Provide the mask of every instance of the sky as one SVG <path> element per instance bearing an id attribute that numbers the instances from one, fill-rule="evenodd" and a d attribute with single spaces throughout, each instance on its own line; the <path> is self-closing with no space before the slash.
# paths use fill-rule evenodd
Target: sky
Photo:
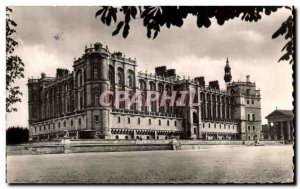
<path id="1" fill-rule="evenodd" d="M 225 89 L 224 76 L 224 67 L 228 56 L 233 81 L 246 81 L 246 75 L 250 75 L 250 80 L 256 83 L 257 88 L 261 90 L 262 105 L 262 124 L 267 123 L 265 117 L 275 109 L 293 109 L 292 66 L 287 62 L 277 62 L 282 55 L 281 50 L 286 42 L 283 38 L 272 39 L 272 35 L 292 13 L 285 9 L 281 9 L 269 16 L 263 16 L 259 22 L 246 22 L 236 19 L 226 22 L 223 26 L 219 26 L 214 19 L 210 28 L 197 28 L 195 17 L 188 16 L 181 28 L 163 28 L 155 40 L 146 38 L 146 31 L 141 20 L 132 21 L 129 35 L 125 40 L 122 35 L 112 36 L 115 25 L 108 27 L 103 25 L 99 19 L 95 18 L 95 14 L 99 7 L 88 6 L 84 7 L 58 7 L 54 6 L 44 7 L 11 7 L 13 11 L 11 18 L 18 24 L 15 39 L 21 43 L 15 52 L 19 55 L 25 64 L 25 78 L 17 81 L 16 85 L 20 86 L 23 93 L 22 102 L 15 105 L 19 111 L 7 114 L 7 127 L 14 126 L 28 127 L 28 93 L 27 84 L 28 78 L 38 78 L 43 71 L 48 76 L 55 76 L 56 68 L 65 68 L 72 70 L 73 61 L 75 57 L 79 57 L 83 54 L 85 46 L 97 42 L 105 43 L 111 52 L 120 51 L 124 53 L 126 57 L 137 58 L 138 70 L 145 72 L 146 71 L 154 73 L 154 67 L 165 65 L 169 68 L 175 68 L 178 75 L 193 78 L 199 76 L 205 76 L 206 83 L 212 80 L 219 80 L 220 87 Z M 53 39 L 56 34 L 61 34 L 62 40 Z"/>

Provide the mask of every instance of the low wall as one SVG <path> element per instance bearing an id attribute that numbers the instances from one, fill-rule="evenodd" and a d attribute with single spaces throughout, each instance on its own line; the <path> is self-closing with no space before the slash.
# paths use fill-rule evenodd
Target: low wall
<path id="1" fill-rule="evenodd" d="M 129 151 L 139 151 L 162 150 L 172 150 L 176 149 L 180 150 L 191 149 L 203 149 L 222 148 L 227 146 L 229 147 L 234 146 L 243 145 L 243 141 L 231 141 L 211 140 L 207 141 L 201 140 L 171 140 L 173 139 L 165 140 L 102 140 L 98 139 L 86 140 L 76 140 L 64 139 L 60 142 L 57 141 L 53 142 L 42 142 L 11 146 L 7 146 L 7 155 L 37 154 L 47 154 L 70 153 L 97 152 L 106 152 Z M 260 141 L 260 145 L 282 145 L 281 141 Z M 245 141 L 245 145 L 254 145 L 254 141 Z"/>
<path id="2" fill-rule="evenodd" d="M 244 141 L 244 144 L 243 143 L 243 141 L 237 140 L 230 140 L 226 141 L 222 140 L 179 140 L 179 149 L 183 150 L 188 149 L 202 149 L 215 148 L 219 148 L 221 144 L 223 147 L 227 145 L 228 146 L 239 145 L 245 145 L 247 146 L 251 145 L 255 145 L 254 141 Z M 282 145 L 282 142 L 280 141 L 259 141 L 259 145 Z"/>
<path id="3" fill-rule="evenodd" d="M 127 151 L 140 151 L 161 150 L 172 150 L 171 140 L 141 140 L 143 141 L 137 140 L 73 140 L 67 141 L 66 139 L 65 144 L 65 153 L 71 153 L 92 152 L 106 152 Z"/>
<path id="4" fill-rule="evenodd" d="M 108 152 L 127 151 L 141 151 L 160 150 L 172 150 L 172 146 L 169 144 L 123 144 L 113 145 L 105 144 L 103 145 L 99 144 L 96 144 L 92 145 L 71 145 L 70 148 L 67 153 L 72 153 L 91 152 Z"/>

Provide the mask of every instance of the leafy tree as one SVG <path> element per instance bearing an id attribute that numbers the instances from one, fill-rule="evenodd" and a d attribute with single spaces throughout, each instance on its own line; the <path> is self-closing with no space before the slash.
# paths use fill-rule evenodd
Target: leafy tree
<path id="1" fill-rule="evenodd" d="M 15 40 L 14 40 L 12 35 L 16 32 L 15 28 L 17 25 L 10 17 L 11 12 L 12 14 L 12 10 L 8 7 L 6 7 L 6 112 L 8 112 L 17 111 L 17 110 L 13 105 L 14 103 L 21 102 L 21 98 L 22 94 L 19 87 L 14 85 L 16 79 L 24 78 L 24 64 L 21 59 L 21 58 L 14 54 L 14 51 L 18 44 L 19 43 Z"/>
<path id="2" fill-rule="evenodd" d="M 11 127 L 6 130 L 6 143 L 8 144 L 12 144 L 25 143 L 29 141 L 29 132 L 28 128 L 16 127 Z"/>
<path id="3" fill-rule="evenodd" d="M 285 22 L 284 21 L 280 27 L 272 36 L 273 39 L 276 38 L 281 35 L 285 37 L 286 41 L 287 39 L 288 41 L 281 51 L 286 51 L 284 55 L 278 60 L 278 62 L 283 61 L 289 61 L 291 65 L 294 61 L 293 56 L 294 41 L 293 32 L 294 23 L 293 16 L 289 16 L 287 20 Z"/>
<path id="4" fill-rule="evenodd" d="M 145 27 L 147 31 L 147 37 L 154 39 L 157 37 L 161 27 L 165 27 L 169 28 L 174 27 L 181 27 L 184 23 L 184 21 L 189 14 L 198 18 L 196 23 L 199 28 L 205 27 L 206 28 L 210 27 L 211 23 L 211 19 L 215 18 L 219 25 L 223 25 L 226 21 L 239 18 L 244 21 L 251 22 L 256 22 L 262 18 L 262 14 L 269 15 L 273 12 L 275 12 L 281 7 L 273 7 L 269 6 L 265 7 L 249 7 L 227 6 L 210 6 L 206 7 L 184 6 L 123 6 L 118 8 L 110 6 L 103 6 L 96 12 L 95 16 L 100 18 L 102 23 L 108 26 L 113 22 L 118 22 L 116 28 L 112 34 L 113 36 L 118 34 L 122 29 L 122 35 L 125 39 L 128 35 L 130 30 L 130 23 L 132 20 L 141 19 L 143 20 L 143 27 Z M 290 40 L 283 49 L 287 51 L 283 57 L 281 57 L 279 61 L 284 60 L 289 60 L 291 57 L 290 63 L 293 63 L 292 53 L 293 55 L 293 38 L 292 31 L 293 17 L 291 16 L 274 34 L 272 37 L 276 38 L 280 35 L 285 35 L 285 38 Z M 122 17 L 118 21 L 117 16 Z"/>

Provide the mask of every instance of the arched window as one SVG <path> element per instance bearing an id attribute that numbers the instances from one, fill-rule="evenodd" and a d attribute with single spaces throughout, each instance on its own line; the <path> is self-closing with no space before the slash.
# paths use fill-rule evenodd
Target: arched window
<path id="1" fill-rule="evenodd" d="M 117 136 L 116 134 L 115 139 L 117 139 L 118 141 L 119 138 L 118 134 Z"/>
<path id="2" fill-rule="evenodd" d="M 252 121 L 255 121 L 255 114 L 252 114 Z"/>
<path id="3" fill-rule="evenodd" d="M 80 97 L 80 107 L 79 108 L 80 110 L 83 109 L 83 96 L 81 92 Z"/>
<path id="4" fill-rule="evenodd" d="M 155 91 L 155 86 L 154 82 L 150 82 L 150 89 L 151 91 Z"/>
<path id="5" fill-rule="evenodd" d="M 118 68 L 118 72 L 117 77 L 118 85 L 124 85 L 124 77 L 123 70 L 120 68 Z"/>
<path id="6" fill-rule="evenodd" d="M 127 83 L 128 87 L 132 88 L 133 86 L 134 88 L 134 72 L 132 70 L 128 70 L 127 73 L 128 77 L 127 75 Z"/>
<path id="7" fill-rule="evenodd" d="M 162 94 L 163 92 L 163 86 L 160 82 L 158 85 L 158 92 Z"/>
<path id="8" fill-rule="evenodd" d="M 195 127 L 194 129 L 194 134 L 198 133 L 197 132 L 197 129 Z"/>
<path id="9" fill-rule="evenodd" d="M 147 136 L 148 141 L 150 138 L 150 136 Z"/>
<path id="10" fill-rule="evenodd" d="M 250 114 L 248 114 L 248 121 L 250 121 Z"/>
<path id="11" fill-rule="evenodd" d="M 77 70 L 76 79 L 78 81 L 74 82 L 77 83 L 77 87 L 81 87 L 83 82 L 81 81 L 83 80 L 82 76 L 82 72 L 80 69 L 78 72 Z"/>
<path id="12" fill-rule="evenodd" d="M 174 121 L 174 125 L 176 128 L 177 125 L 177 121 Z"/>
<path id="13" fill-rule="evenodd" d="M 171 92 L 171 88 L 168 84 L 166 87 L 167 94 L 170 95 L 171 95 L 172 91 Z"/>
<path id="14" fill-rule="evenodd" d="M 167 126 L 169 126 L 169 120 L 167 120 Z"/>
<path id="15" fill-rule="evenodd" d="M 161 120 L 159 120 L 159 127 L 161 124 Z"/>
<path id="16" fill-rule="evenodd" d="M 128 138 L 127 134 L 125 137 L 126 141 Z"/>
<path id="17" fill-rule="evenodd" d="M 140 80 L 139 83 L 140 81 L 140 90 L 145 90 L 146 89 L 146 85 L 144 80 Z"/>
<path id="18" fill-rule="evenodd" d="M 79 127 L 81 124 L 81 118 L 79 118 L 78 121 Z"/>
<path id="19" fill-rule="evenodd" d="M 121 73 L 118 73 L 118 83 L 119 85 L 123 85 L 123 78 Z"/>
<path id="20" fill-rule="evenodd" d="M 128 84 L 128 87 L 132 88 L 133 86 L 133 79 L 131 75 L 128 76 L 128 82 L 127 80 Z"/>
<path id="21" fill-rule="evenodd" d="M 140 118 L 138 118 L 138 123 L 140 126 Z"/>
<path id="22" fill-rule="evenodd" d="M 118 117 L 118 123 L 122 122 L 121 121 L 120 117 Z"/>
<path id="23" fill-rule="evenodd" d="M 80 85 L 81 87 L 83 83 L 83 77 L 81 73 L 80 77 L 80 81 L 79 79 Z"/>
<path id="24" fill-rule="evenodd" d="M 112 85 L 113 83 L 113 72 L 110 71 L 109 74 L 109 80 Z"/>
<path id="25" fill-rule="evenodd" d="M 130 124 L 130 118 L 127 118 L 127 123 Z"/>
<path id="26" fill-rule="evenodd" d="M 71 121 L 70 125 L 73 126 L 73 119 L 71 119 Z"/>
<path id="27" fill-rule="evenodd" d="M 66 121 L 64 121 L 63 125 L 64 123 L 64 127 L 66 127 Z"/>
<path id="28" fill-rule="evenodd" d="M 58 122 L 58 128 L 60 128 L 60 122 Z"/>
<path id="29" fill-rule="evenodd" d="M 148 120 L 149 125 L 151 125 L 151 119 Z"/>
<path id="30" fill-rule="evenodd" d="M 111 85 L 114 85 L 115 84 L 114 79 L 115 81 L 114 72 L 114 67 L 110 65 L 109 68 L 108 77 Z"/>

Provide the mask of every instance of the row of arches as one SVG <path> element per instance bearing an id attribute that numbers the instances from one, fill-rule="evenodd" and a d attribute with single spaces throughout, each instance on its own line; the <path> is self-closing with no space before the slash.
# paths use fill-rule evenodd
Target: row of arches
<path id="1" fill-rule="evenodd" d="M 200 102 L 201 110 L 201 116 L 202 120 L 208 119 L 211 120 L 218 120 L 231 119 L 231 100 L 229 96 L 218 95 L 213 93 L 207 93 L 201 92 L 200 94 L 200 98 L 201 104 Z"/>

